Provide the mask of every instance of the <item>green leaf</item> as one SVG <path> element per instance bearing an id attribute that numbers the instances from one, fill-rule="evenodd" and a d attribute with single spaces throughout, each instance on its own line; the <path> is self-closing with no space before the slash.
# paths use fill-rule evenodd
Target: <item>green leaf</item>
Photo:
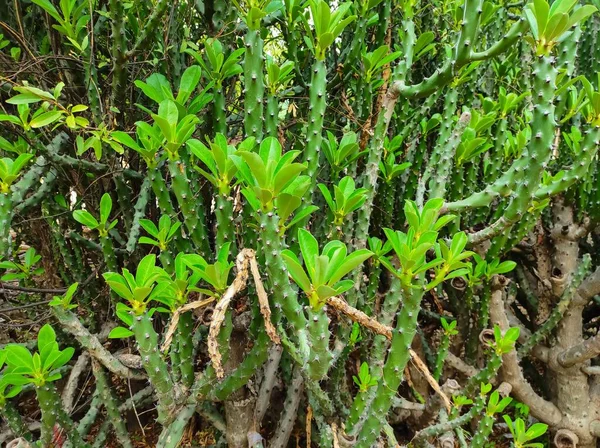
<path id="1" fill-rule="evenodd" d="M 311 283 L 306 273 L 300 264 L 296 256 L 290 250 L 285 250 L 282 252 L 282 256 L 288 270 L 292 278 L 305 293 L 310 293 L 311 289 Z"/>
<path id="2" fill-rule="evenodd" d="M 124 278 L 120 275 L 116 273 L 104 273 L 103 276 L 106 282 L 113 291 L 121 297 L 127 300 L 131 300 L 133 297 L 132 293 Z"/>
<path id="3" fill-rule="evenodd" d="M 6 362 L 9 366 L 19 367 L 23 367 L 29 369 L 33 372 L 33 358 L 31 354 L 25 347 L 14 344 L 11 344 L 7 346 L 6 345 L 5 350 L 7 355 Z"/>
<path id="4" fill-rule="evenodd" d="M 351 253 L 346 258 L 340 266 L 328 281 L 330 284 L 337 283 L 341 278 L 354 269 L 374 254 L 371 251 L 366 249 L 361 249 Z"/>
<path id="5" fill-rule="evenodd" d="M 274 194 L 276 195 L 292 182 L 293 182 L 298 175 L 304 170 L 307 169 L 305 165 L 297 163 L 292 163 L 280 169 L 275 176 L 274 181 Z"/>
<path id="6" fill-rule="evenodd" d="M 287 193 L 279 193 L 277 200 L 277 206 L 278 214 L 280 218 L 282 223 L 285 223 L 291 214 L 300 206 L 302 201 L 301 197 L 297 196 Z"/>
<path id="7" fill-rule="evenodd" d="M 62 112 L 54 110 L 47 112 L 43 113 L 37 116 L 31 120 L 30 125 L 33 128 L 38 128 L 49 125 L 57 120 L 62 117 Z"/>
<path id="8" fill-rule="evenodd" d="M 146 219 L 140 219 L 139 223 L 146 232 L 152 236 L 158 239 L 159 237 L 159 231 L 155 224 L 150 220 Z"/>
<path id="9" fill-rule="evenodd" d="M 73 218 L 78 222 L 91 229 L 96 229 L 99 225 L 98 221 L 86 210 L 77 210 L 73 212 Z"/>
<path id="10" fill-rule="evenodd" d="M 535 423 L 530 427 L 528 428 L 525 434 L 527 438 L 528 441 L 539 437 L 546 433 L 547 429 L 548 429 L 548 425 L 541 423 Z"/>
<path id="11" fill-rule="evenodd" d="M 534 0 L 533 3 L 535 16 L 536 20 L 537 28 L 539 31 L 540 35 L 544 35 L 546 28 L 549 16 L 549 6 L 547 0 Z"/>
<path id="12" fill-rule="evenodd" d="M 15 105 L 36 103 L 43 100 L 37 96 L 31 93 L 23 93 L 12 97 L 7 100 L 6 99 L 6 103 Z"/>
<path id="13" fill-rule="evenodd" d="M 305 208 L 300 211 L 294 215 L 294 216 L 287 225 L 288 228 L 294 225 L 298 222 L 302 221 L 305 217 L 307 217 L 314 212 L 320 208 L 318 207 L 313 205 Z"/>
<path id="14" fill-rule="evenodd" d="M 337 210 L 337 208 L 332 198 L 331 194 L 326 185 L 322 184 L 318 184 L 318 188 L 319 188 L 322 194 L 330 209 L 335 213 Z"/>
<path id="15" fill-rule="evenodd" d="M 108 336 L 109 339 L 120 339 L 129 337 L 133 335 L 134 333 L 128 329 L 123 327 L 114 327 L 110 332 Z"/>
<path id="16" fill-rule="evenodd" d="M 153 240 L 150 238 L 143 236 L 139 238 L 138 242 L 141 244 L 148 244 L 156 246 L 158 246 L 161 244 L 157 241 Z"/>
<path id="17" fill-rule="evenodd" d="M 80 104 L 72 107 L 71 112 L 73 113 L 82 112 L 88 110 L 88 106 Z"/>
<path id="18" fill-rule="evenodd" d="M 336 283 L 334 286 L 337 295 L 340 295 L 346 292 L 351 289 L 354 285 L 354 281 L 352 279 L 348 279 Z"/>
<path id="19" fill-rule="evenodd" d="M 539 40 L 540 32 L 539 30 L 535 13 L 533 9 L 527 6 L 524 8 L 524 12 L 530 27 L 533 36 L 535 40 Z"/>
<path id="20" fill-rule="evenodd" d="M 267 174 L 266 167 L 263 161 L 259 155 L 255 153 L 249 152 L 239 152 L 239 153 L 246 163 L 250 169 L 251 173 L 256 180 L 258 186 L 263 187 L 267 187 Z M 231 159 L 235 161 L 234 157 Z M 239 164 L 238 167 L 241 171 Z"/>
<path id="21" fill-rule="evenodd" d="M 336 290 L 331 287 L 327 285 L 321 285 L 317 288 L 316 292 L 321 302 L 324 304 L 328 298 L 336 296 L 338 294 Z"/>
<path id="22" fill-rule="evenodd" d="M 567 29 L 568 20 L 569 18 L 567 14 L 557 13 L 550 18 L 548 22 L 547 27 L 544 33 L 545 38 L 549 41 L 554 41 L 564 33 Z"/>
<path id="23" fill-rule="evenodd" d="M 200 80 L 201 76 L 201 67 L 197 65 L 194 65 L 187 68 L 181 77 L 178 94 L 176 98 L 176 101 L 183 105 L 186 103 L 190 96 L 196 88 Z"/>
<path id="24" fill-rule="evenodd" d="M 570 17 L 567 25 L 567 29 L 570 29 L 573 25 L 578 24 L 582 22 L 598 10 L 594 5 L 583 5 L 572 13 Z"/>
<path id="25" fill-rule="evenodd" d="M 498 274 L 502 274 L 510 272 L 516 267 L 516 263 L 512 261 L 505 261 L 497 266 L 494 270 L 494 273 Z"/>
<path id="26" fill-rule="evenodd" d="M 260 157 L 266 166 L 269 161 L 278 161 L 281 157 L 281 145 L 277 139 L 273 137 L 267 137 L 262 141 L 260 145 L 259 152 Z"/>
<path id="27" fill-rule="evenodd" d="M 450 250 L 455 257 L 462 252 L 466 246 L 468 242 L 468 238 L 465 232 L 459 232 L 454 235 L 452 239 L 451 244 Z"/>
<path id="28" fill-rule="evenodd" d="M 306 269 L 308 274 L 311 279 L 315 279 L 316 268 L 315 263 L 315 258 L 319 255 L 319 251 L 318 242 L 310 232 L 304 229 L 299 229 L 298 234 L 298 239 L 300 248 Z"/>
<path id="29" fill-rule="evenodd" d="M 38 347 L 40 350 L 48 344 L 53 344 L 56 340 L 56 335 L 52 327 L 48 324 L 45 324 L 40 330 L 38 334 Z"/>
<path id="30" fill-rule="evenodd" d="M 60 352 L 60 354 L 54 361 L 52 364 L 51 368 L 52 370 L 57 369 L 65 365 L 71 360 L 73 356 L 75 351 L 73 347 L 69 347 Z"/>
<path id="31" fill-rule="evenodd" d="M 112 208 L 112 198 L 108 193 L 104 193 L 102 197 L 100 203 L 100 224 L 105 225 L 109 219 Z"/>
<path id="32" fill-rule="evenodd" d="M 13 115 L 0 114 L 0 122 L 7 121 L 17 125 L 21 125 L 21 122 L 19 118 Z"/>
<path id="33" fill-rule="evenodd" d="M 156 256 L 152 254 L 146 256 L 139 262 L 136 273 L 136 280 L 137 286 L 148 286 L 149 281 L 151 281 L 156 272 Z"/>
<path id="34" fill-rule="evenodd" d="M 568 14 L 578 1 L 576 0 L 555 0 L 552 5 L 549 11 L 550 15 L 552 16 L 556 14 L 563 13 Z"/>

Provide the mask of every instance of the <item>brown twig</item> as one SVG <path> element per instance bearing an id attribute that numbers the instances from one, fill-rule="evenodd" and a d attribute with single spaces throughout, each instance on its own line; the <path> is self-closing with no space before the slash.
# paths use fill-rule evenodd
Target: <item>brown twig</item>
<path id="1" fill-rule="evenodd" d="M 306 448 L 311 448 L 312 423 L 313 413 L 312 407 L 309 405 L 307 406 L 306 419 L 306 444 L 307 442 Z"/>
<path id="2" fill-rule="evenodd" d="M 255 255 L 255 251 L 251 250 L 248 255 L 250 259 L 250 268 L 256 288 L 259 304 L 260 312 L 264 319 L 265 327 L 267 334 L 273 343 L 277 344 L 281 344 L 281 341 L 271 321 L 271 311 L 269 306 L 268 297 L 262 282 Z"/>
<path id="3" fill-rule="evenodd" d="M 236 263 L 238 271 L 235 279 L 225 292 L 215 307 L 212 318 L 207 341 L 209 356 L 215 370 L 216 376 L 220 379 L 224 377 L 224 370 L 222 364 L 222 359 L 217 340 L 218 335 L 222 324 L 225 318 L 226 312 L 232 299 L 242 290 L 246 287 L 248 275 L 248 265 L 253 253 L 250 249 L 243 249 L 236 258 Z"/>
<path id="4" fill-rule="evenodd" d="M 161 347 L 161 351 L 163 352 L 167 351 L 172 341 L 173 336 L 178 324 L 179 318 L 180 315 L 188 311 L 200 308 L 205 306 L 215 301 L 215 297 L 210 297 L 210 298 L 202 300 L 195 301 L 184 305 L 179 308 L 174 312 L 170 322 L 169 326 L 165 335 L 165 339 Z"/>
<path id="5" fill-rule="evenodd" d="M 360 324 L 370 329 L 376 333 L 385 336 L 388 340 L 392 340 L 393 328 L 385 325 L 384 325 L 360 311 L 350 306 L 343 300 L 337 297 L 332 297 L 327 300 L 328 305 L 348 316 L 351 320 Z M 409 348 L 409 352 L 413 362 L 423 375 L 429 384 L 443 400 L 446 407 L 449 413 L 451 407 L 451 403 L 429 371 L 426 365 L 414 350 Z"/>

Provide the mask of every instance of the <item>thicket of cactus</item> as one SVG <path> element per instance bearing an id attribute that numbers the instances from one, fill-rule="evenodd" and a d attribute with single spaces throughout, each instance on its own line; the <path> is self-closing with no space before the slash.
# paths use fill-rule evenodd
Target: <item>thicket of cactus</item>
<path id="1" fill-rule="evenodd" d="M 570 0 L 511 2 L 488 0 L 357 0 L 344 2 L 317 0 L 219 0 L 124 2 L 120 0 L 16 0 L 0 3 L 0 327 L 0 407 L 2 444 L 19 437 L 20 446 L 133 447 L 145 420 L 153 424 L 155 446 L 312 447 L 431 446 L 484 447 L 507 438 L 514 447 L 548 446 L 594 448 L 600 437 L 600 301 L 600 121 L 600 18 L 594 5 Z"/>

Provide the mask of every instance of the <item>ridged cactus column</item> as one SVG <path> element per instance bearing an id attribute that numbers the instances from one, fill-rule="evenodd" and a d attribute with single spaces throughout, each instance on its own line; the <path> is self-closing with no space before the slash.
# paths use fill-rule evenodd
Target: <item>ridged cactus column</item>
<path id="1" fill-rule="evenodd" d="M 190 187 L 190 181 L 186 173 L 186 165 L 180 160 L 169 160 L 168 164 L 172 182 L 173 189 L 183 216 L 185 225 L 194 244 L 195 248 L 203 254 L 208 254 L 210 250 L 208 242 L 207 231 L 204 219 L 204 205 L 201 195 L 194 196 Z"/>
<path id="2" fill-rule="evenodd" d="M 245 51 L 244 66 L 244 75 L 245 97 L 244 106 L 245 112 L 244 123 L 245 137 L 255 137 L 258 143 L 262 140 L 263 134 L 264 108 L 264 63 L 263 48 L 264 44 L 261 34 L 261 19 L 254 17 L 252 9 L 248 14 L 246 22 L 248 30 L 244 38 Z"/>
<path id="3" fill-rule="evenodd" d="M 173 382 L 167 368 L 167 364 L 158 350 L 158 336 L 152 325 L 151 319 L 146 312 L 144 314 L 133 316 L 133 323 L 132 330 L 138 345 L 138 349 L 142 359 L 142 364 L 148 375 L 150 381 L 156 391 L 158 399 L 158 422 L 167 422 L 171 416 L 170 414 L 176 402 L 176 395 Z"/>
<path id="4" fill-rule="evenodd" d="M 279 231 L 279 217 L 272 212 L 263 213 L 259 211 L 260 239 L 264 250 L 265 264 L 272 283 L 273 297 L 275 303 L 275 307 L 282 310 L 286 318 L 291 324 L 294 330 L 293 332 L 296 336 L 303 359 L 307 359 L 309 351 L 309 343 L 307 334 L 308 324 L 306 317 L 298 300 L 296 291 L 292 288 L 281 253 L 284 248 Z"/>
<path id="5" fill-rule="evenodd" d="M 53 383 L 48 382 L 36 387 L 36 394 L 42 414 L 41 442 L 44 447 L 49 446 L 54 432 L 54 425 L 59 424 L 64 430 L 73 446 L 78 447 L 88 447 L 89 445 L 83 441 L 70 418 L 63 408 L 61 400 Z"/>
<path id="6" fill-rule="evenodd" d="M 304 154 L 304 160 L 307 164 L 307 169 L 306 174 L 311 177 L 313 186 L 307 193 L 307 197 L 312 194 L 312 190 L 316 184 L 316 172 L 318 168 L 319 158 L 322 140 L 322 134 L 323 122 L 326 106 L 326 73 L 325 54 L 323 53 L 320 60 L 318 55 L 312 69 L 309 97 L 310 102 L 307 133 L 307 143 Z"/>
<path id="7" fill-rule="evenodd" d="M 32 437 L 30 431 L 15 407 L 10 402 L 6 401 L 4 403 L 0 403 L 0 415 L 7 424 L 9 428 L 13 433 L 22 437 L 29 441 Z M 4 397 L 0 397 L 0 400 L 4 400 Z"/>
<path id="8" fill-rule="evenodd" d="M 517 173 L 517 186 L 512 196 L 512 200 L 504 214 L 504 218 L 509 222 L 516 222 L 526 211 L 532 199 L 540 179 L 551 154 L 554 136 L 554 130 L 556 125 L 554 115 L 554 95 L 556 88 L 556 81 L 557 71 L 555 66 L 556 62 L 555 58 L 549 54 L 539 54 L 536 59 L 533 72 L 533 98 L 534 102 L 533 111 L 533 117 L 531 122 L 532 136 L 528 150 L 529 156 L 529 164 Z"/>
<path id="9" fill-rule="evenodd" d="M 309 111 L 307 133 L 307 143 L 304 153 L 304 161 L 307 166 L 306 174 L 311 178 L 311 183 L 303 198 L 304 200 L 303 207 L 310 205 L 313 193 L 317 183 L 317 175 L 322 139 L 323 121 L 327 104 L 326 100 L 327 96 L 327 69 L 325 61 L 328 49 L 348 24 L 355 20 L 356 16 L 345 17 L 350 7 L 350 2 L 340 4 L 336 10 L 331 11 L 329 5 L 323 0 L 313 0 L 309 2 L 314 25 L 314 47 L 315 61 L 311 70 L 311 82 L 309 92 Z M 295 228 L 303 228 L 308 219 L 302 219 Z M 329 18 L 324 22 L 323 17 Z M 293 230 L 292 236 L 296 235 Z"/>
<path id="10" fill-rule="evenodd" d="M 404 378 L 404 370 L 410 358 L 410 350 L 413 339 L 416 333 L 418 315 L 420 310 L 420 306 L 424 291 L 415 285 L 414 287 L 406 287 L 402 288 L 403 300 L 403 305 L 398 318 L 396 328 L 393 334 L 390 351 L 383 369 L 383 375 L 368 416 L 358 437 L 357 448 L 370 448 L 375 442 L 378 436 L 383 422 L 391 406 L 391 402 Z"/>
<path id="11" fill-rule="evenodd" d="M 10 250 L 10 230 L 13 211 L 11 198 L 9 192 L 2 192 L 0 195 L 0 257 L 6 256 Z"/>

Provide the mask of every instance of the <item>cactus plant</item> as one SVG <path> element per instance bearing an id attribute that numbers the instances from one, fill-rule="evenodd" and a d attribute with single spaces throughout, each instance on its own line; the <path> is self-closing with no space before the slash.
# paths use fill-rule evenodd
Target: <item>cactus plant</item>
<path id="1" fill-rule="evenodd" d="M 593 448 L 600 437 L 597 377 L 598 336 L 593 332 L 600 291 L 599 180 L 600 110 L 597 2 L 531 0 L 513 3 L 490 0 L 356 0 L 345 2 L 286 0 L 195 1 L 188 4 L 71 0 L 34 0 L 26 5 L 1 6 L 0 69 L 5 74 L 0 95 L 0 277 L 4 303 L 0 312 L 15 343 L 0 347 L 0 414 L 32 443 L 81 446 L 95 427 L 93 447 L 114 440 L 125 446 L 135 445 L 140 429 L 124 427 L 123 412 L 130 409 L 155 421 L 143 430 L 160 446 L 179 446 L 192 433 L 214 438 L 217 445 L 286 447 L 293 432 L 300 443 L 327 446 L 498 444 L 508 435 L 516 446 L 537 446 L 548 429 L 558 445 Z M 81 409 L 69 416 L 60 407 L 58 375 L 72 368 L 63 394 L 82 386 Z M 17 400 L 33 389 L 40 412 L 27 413 Z M 95 381 L 81 385 L 89 354 Z M 131 388 L 131 398 L 121 403 L 121 383 Z M 26 429 L 37 418 L 42 433 Z M 43 325 L 49 317 L 56 333 Z M 275 401 L 285 395 L 285 410 Z"/>

